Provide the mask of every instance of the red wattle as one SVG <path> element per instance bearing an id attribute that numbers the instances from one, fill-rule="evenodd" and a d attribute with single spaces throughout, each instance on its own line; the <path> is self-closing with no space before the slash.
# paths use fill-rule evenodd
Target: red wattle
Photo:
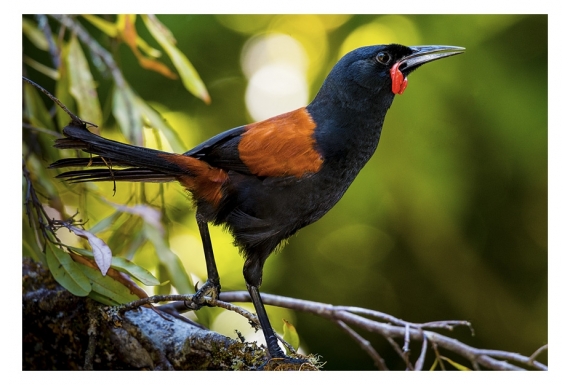
<path id="1" fill-rule="evenodd" d="M 390 70 L 391 77 L 392 81 L 392 92 L 395 94 L 403 94 L 403 93 L 407 86 L 407 80 L 399 69 L 400 63 L 395 63 Z"/>

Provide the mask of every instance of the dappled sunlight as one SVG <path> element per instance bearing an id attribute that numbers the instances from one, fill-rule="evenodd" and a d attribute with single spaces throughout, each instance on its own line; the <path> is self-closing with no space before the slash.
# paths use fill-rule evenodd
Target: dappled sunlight
<path id="1" fill-rule="evenodd" d="M 244 46 L 242 57 L 242 68 L 249 80 L 245 97 L 247 107 L 251 116 L 257 121 L 265 119 L 306 105 L 308 98 L 308 88 L 306 78 L 307 56 L 301 44 L 289 36 L 279 34 L 270 34 L 255 37 Z"/>

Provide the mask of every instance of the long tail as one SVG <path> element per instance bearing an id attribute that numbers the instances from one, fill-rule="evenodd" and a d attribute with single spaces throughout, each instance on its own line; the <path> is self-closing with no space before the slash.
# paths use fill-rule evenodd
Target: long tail
<path id="1" fill-rule="evenodd" d="M 92 133 L 84 127 L 69 125 L 62 130 L 66 138 L 56 139 L 55 148 L 68 149 L 78 149 L 98 156 L 83 158 L 68 158 L 59 160 L 51 164 L 48 168 L 77 167 L 86 167 L 88 169 L 64 172 L 56 177 L 72 182 L 105 181 L 167 182 L 173 180 L 185 172 L 182 168 L 166 158 L 173 155 L 166 152 L 125 144 L 101 137 Z"/>

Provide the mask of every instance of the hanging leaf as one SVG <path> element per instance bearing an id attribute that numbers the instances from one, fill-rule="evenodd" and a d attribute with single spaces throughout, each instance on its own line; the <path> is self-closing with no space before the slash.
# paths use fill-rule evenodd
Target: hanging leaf
<path id="1" fill-rule="evenodd" d="M 69 91 L 70 87 L 70 80 L 68 67 L 65 60 L 60 60 L 59 77 L 55 87 L 55 95 L 66 107 L 72 111 L 76 110 L 76 106 L 75 101 Z M 60 128 L 66 126 L 70 121 L 70 117 L 62 108 L 57 108 L 56 113 L 57 121 Z M 64 58 L 68 56 L 69 50 L 69 44 L 63 44 L 61 51 L 61 56 Z"/>
<path id="2" fill-rule="evenodd" d="M 109 216 L 103 219 L 96 224 L 90 228 L 90 231 L 95 234 L 106 230 L 116 222 L 121 215 L 122 213 L 119 211 L 115 211 Z"/>
<path id="3" fill-rule="evenodd" d="M 45 36 L 42 31 L 38 28 L 35 23 L 28 19 L 23 17 L 22 20 L 22 29 L 25 36 L 38 48 L 44 51 L 48 51 L 49 47 L 49 44 Z"/>
<path id="4" fill-rule="evenodd" d="M 87 278 L 91 281 L 92 291 L 95 293 L 93 298 L 100 302 L 110 305 L 115 305 L 127 303 L 139 299 L 139 297 L 131 293 L 130 289 L 116 280 L 108 276 L 102 276 L 99 271 L 84 265 L 78 264 L 79 268 Z"/>
<path id="5" fill-rule="evenodd" d="M 211 99 L 205 86 L 194 67 L 185 55 L 175 46 L 175 42 L 170 31 L 153 15 L 143 15 L 142 18 L 149 31 L 165 51 L 172 61 L 178 72 L 187 90 L 197 97 L 201 99 L 207 104 L 211 103 Z"/>
<path id="6" fill-rule="evenodd" d="M 105 276 L 108 270 L 111 265 L 112 254 L 111 250 L 104 241 L 97 237 L 93 234 L 87 231 L 77 228 L 73 226 L 67 226 L 67 228 L 79 236 L 87 239 L 93 251 L 94 259 L 97 265 L 103 276 Z"/>
<path id="7" fill-rule="evenodd" d="M 143 232 L 148 240 L 152 243 L 155 248 L 161 262 L 166 269 L 173 284 L 180 293 L 190 293 L 194 291 L 192 284 L 178 256 L 171 251 L 164 236 L 165 232 L 164 228 L 161 222 L 161 216 L 159 211 L 149 206 L 144 205 L 128 206 L 112 204 L 119 210 L 139 216 L 144 220 Z"/>
<path id="8" fill-rule="evenodd" d="M 165 121 L 161 115 L 140 98 L 136 98 L 135 102 L 142 115 L 150 126 L 160 131 L 165 136 L 173 151 L 179 153 L 185 152 L 188 149 L 183 145 L 182 140 L 176 131 Z"/>
<path id="9" fill-rule="evenodd" d="M 294 349 L 298 349 L 298 348 L 300 344 L 300 340 L 297 332 L 296 329 L 293 324 L 289 323 L 287 320 L 283 319 L 283 339 L 293 346 Z"/>
<path id="10" fill-rule="evenodd" d="M 113 257 L 114 261 L 106 276 L 126 287 L 130 293 L 140 298 L 144 298 L 148 297 L 147 293 L 128 276 L 129 273 L 125 273 L 120 270 L 126 270 L 125 267 L 140 276 L 146 281 L 150 283 L 158 283 L 158 281 L 147 271 L 119 257 Z M 68 246 L 65 246 L 71 251 L 70 255 L 76 263 L 89 267 L 97 272 L 98 268 L 94 260 L 93 254 L 91 251 Z"/>
<path id="11" fill-rule="evenodd" d="M 23 114 L 26 120 L 33 126 L 41 129 L 45 129 L 55 132 L 55 127 L 50 113 L 36 88 L 24 82 L 23 92 L 24 102 L 24 107 Z M 58 150 L 53 147 L 53 143 L 50 137 L 45 135 L 39 135 L 34 140 L 33 150 L 40 148 L 41 154 L 40 156 L 47 159 L 54 159 L 59 155 Z M 37 167 L 45 169 L 45 165 L 40 165 Z"/>
<path id="12" fill-rule="evenodd" d="M 142 267 L 135 264 L 129 261 L 124 258 L 117 257 L 113 257 L 111 264 L 112 268 L 130 275 L 134 278 L 138 280 L 147 286 L 156 286 L 161 285 L 161 282 L 156 278 L 148 271 Z"/>
<path id="13" fill-rule="evenodd" d="M 135 100 L 136 96 L 128 84 L 126 84 L 122 87 L 115 86 L 113 92 L 113 102 L 112 106 L 113 114 L 118 123 L 121 130 L 125 137 L 132 143 L 139 146 L 143 146 L 143 132 L 142 117 Z"/>
<path id="14" fill-rule="evenodd" d="M 29 66 L 33 68 L 39 72 L 49 77 L 54 80 L 56 80 L 60 77 L 58 71 L 39 62 L 38 62 L 27 56 L 23 56 L 23 62 Z"/>
<path id="15" fill-rule="evenodd" d="M 176 288 L 179 293 L 193 293 L 194 289 L 190 279 L 182 263 L 177 255 L 171 251 L 165 239 L 158 229 L 151 226 L 145 223 L 144 227 L 144 232 L 147 238 L 154 246 L 162 264 L 163 264 L 167 271 L 172 284 Z"/>
<path id="16" fill-rule="evenodd" d="M 446 361 L 452 365 L 452 366 L 461 371 L 471 371 L 471 369 L 452 360 L 444 356 L 440 356 L 440 358 Z"/>
<path id="17" fill-rule="evenodd" d="M 158 263 L 157 270 L 157 275 L 158 279 L 162 284 L 154 287 L 154 295 L 166 295 L 171 293 L 172 286 L 170 282 L 170 277 L 166 268 L 163 263 Z"/>
<path id="18" fill-rule="evenodd" d="M 143 283 L 145 285 L 150 286 L 154 286 L 161 285 L 161 282 L 156 278 L 147 270 L 121 257 L 113 257 L 111 261 L 111 268 L 122 272 L 127 274 Z M 74 252 L 83 256 L 90 258 L 94 258 L 93 253 L 89 250 L 87 250 L 70 246 L 65 246 Z"/>
<path id="19" fill-rule="evenodd" d="M 92 288 L 89 280 L 82 271 L 79 264 L 75 263 L 71 257 L 67 253 L 53 245 L 52 243 L 47 241 L 46 256 L 48 267 L 54 278 L 60 285 L 76 296 L 85 296 L 89 294 Z"/>
<path id="20" fill-rule="evenodd" d="M 164 64 L 151 58 L 146 57 L 139 51 L 137 42 L 138 36 L 134 24 L 136 15 L 120 15 L 120 19 L 123 26 L 120 30 L 121 36 L 125 43 L 129 46 L 143 68 L 152 70 L 172 79 L 176 79 L 179 77 L 174 73 Z"/>
<path id="21" fill-rule="evenodd" d="M 109 36 L 114 38 L 118 36 L 119 32 L 116 23 L 110 22 L 97 16 L 93 15 L 86 14 L 82 17 L 84 18 L 100 30 Z"/>
<path id="22" fill-rule="evenodd" d="M 76 36 L 74 34 L 69 41 L 68 53 L 65 58 L 69 73 L 70 92 L 77 103 L 78 107 L 78 114 L 84 120 L 99 125 L 102 121 L 102 113 L 95 84 L 88 63 Z"/>
<path id="23" fill-rule="evenodd" d="M 161 222 L 161 213 L 157 210 L 150 206 L 142 204 L 138 205 L 130 206 L 116 204 L 112 202 L 107 202 L 121 212 L 124 212 L 139 216 L 148 224 L 158 229 L 162 233 L 165 231 Z"/>
<path id="24" fill-rule="evenodd" d="M 116 22 L 114 23 L 94 15 L 87 15 L 82 15 L 85 19 L 110 37 L 115 38 L 120 37 L 120 31 L 124 29 L 125 17 L 126 15 L 118 15 Z M 163 54 L 158 50 L 152 47 L 144 40 L 140 36 L 136 36 L 136 42 L 137 46 L 148 55 L 152 57 L 158 58 Z"/>
<path id="25" fill-rule="evenodd" d="M 45 128 L 52 131 L 56 131 L 49 112 L 35 87 L 27 83 L 24 83 L 24 115 L 29 122 L 36 127 Z"/>
<path id="26" fill-rule="evenodd" d="M 113 114 L 117 120 L 123 133 L 133 144 L 142 145 L 143 129 L 143 121 L 153 128 L 158 130 L 163 133 L 174 152 L 181 153 L 185 152 L 187 148 L 183 144 L 181 139 L 176 131 L 169 125 L 165 121 L 160 114 L 150 107 L 145 101 L 135 94 L 133 90 L 127 85 L 121 88 L 115 87 L 113 98 Z"/>

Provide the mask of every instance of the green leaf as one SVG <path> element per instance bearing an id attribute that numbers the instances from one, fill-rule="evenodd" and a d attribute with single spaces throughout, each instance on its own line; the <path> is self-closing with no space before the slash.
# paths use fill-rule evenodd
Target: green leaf
<path id="1" fill-rule="evenodd" d="M 125 83 L 122 87 L 115 86 L 113 93 L 113 104 L 112 106 L 113 114 L 118 123 L 121 130 L 126 138 L 132 143 L 139 146 L 143 144 L 143 132 L 142 117 L 140 112 L 135 104 L 135 95 L 129 85 Z"/>
<path id="2" fill-rule="evenodd" d="M 85 296 L 89 294 L 92 289 L 89 279 L 83 272 L 80 264 L 75 263 L 71 257 L 67 253 L 51 244 L 52 243 L 47 241 L 46 256 L 48 267 L 55 280 L 66 289 L 76 296 Z"/>
<path id="3" fill-rule="evenodd" d="M 156 286 L 161 285 L 161 282 L 156 278 L 148 271 L 142 267 L 135 264 L 122 257 L 113 256 L 111 262 L 111 268 L 122 272 L 127 274 L 143 283 L 144 285 L 151 286 Z M 76 253 L 94 260 L 93 252 L 89 250 L 78 248 L 70 246 L 65 246 Z"/>
<path id="4" fill-rule="evenodd" d="M 446 361 L 452 365 L 452 366 L 461 371 L 471 371 L 471 369 L 465 366 L 453 361 L 450 359 L 444 356 L 440 356 L 440 358 Z"/>
<path id="5" fill-rule="evenodd" d="M 25 116 L 30 122 L 34 126 L 54 131 L 55 129 L 49 112 L 39 94 L 36 88 L 26 82 L 24 85 L 24 112 Z"/>
<path id="6" fill-rule="evenodd" d="M 118 36 L 118 29 L 116 23 L 110 22 L 99 17 L 94 15 L 84 14 L 83 17 L 84 18 L 100 30 L 109 36 L 114 38 Z"/>
<path id="7" fill-rule="evenodd" d="M 163 119 L 161 115 L 148 105 L 144 100 L 137 96 L 126 83 L 122 88 L 115 87 L 113 98 L 113 114 L 117 120 L 124 135 L 133 143 L 138 145 L 142 145 L 143 129 L 143 121 L 149 126 L 158 130 L 164 134 L 174 152 L 181 153 L 185 152 L 186 148 L 183 144 L 177 132 Z"/>
<path id="8" fill-rule="evenodd" d="M 135 278 L 141 282 L 145 285 L 150 286 L 157 286 L 161 284 L 159 280 L 153 276 L 150 272 L 143 268 L 123 258 L 117 257 L 112 257 L 111 267 L 122 272 L 126 273 Z"/>
<path id="9" fill-rule="evenodd" d="M 22 18 L 22 29 L 25 36 L 38 48 L 44 51 L 48 51 L 49 47 L 48 41 L 43 33 L 39 29 L 34 22 L 26 18 Z"/>
<path id="10" fill-rule="evenodd" d="M 118 218 L 123 214 L 119 211 L 115 211 L 109 216 L 103 219 L 93 226 L 91 227 L 89 231 L 95 234 L 103 231 L 107 229 L 116 222 Z"/>
<path id="11" fill-rule="evenodd" d="M 93 291 L 89 293 L 89 297 L 94 300 L 105 305 L 112 306 L 117 306 L 122 304 L 109 298 L 94 291 Z"/>
<path id="12" fill-rule="evenodd" d="M 76 36 L 72 36 L 69 45 L 69 51 L 66 60 L 69 72 L 70 88 L 70 92 L 77 103 L 79 111 L 78 115 L 82 119 L 91 123 L 98 125 L 102 123 L 102 113 L 97 93 L 96 86 L 91 73 L 88 63 Z"/>
<path id="13" fill-rule="evenodd" d="M 205 86 L 194 67 L 185 55 L 175 46 L 175 42 L 170 32 L 155 16 L 149 15 L 143 15 L 142 18 L 149 31 L 166 52 L 172 61 L 178 72 L 187 90 L 200 99 L 209 104 L 211 100 L 207 90 Z"/>
<path id="14" fill-rule="evenodd" d="M 144 232 L 147 237 L 153 244 L 160 259 L 167 271 L 173 286 L 176 288 L 179 293 L 193 293 L 194 289 L 190 279 L 185 270 L 178 256 L 172 252 L 168 246 L 166 241 L 157 229 L 145 223 L 144 226 Z"/>
<path id="15" fill-rule="evenodd" d="M 59 70 L 59 78 L 55 86 L 55 96 L 72 112 L 76 109 L 76 105 L 75 101 L 70 93 L 70 77 L 66 60 L 61 60 Z M 67 113 L 62 109 L 58 107 L 56 110 L 57 121 L 60 127 L 64 127 L 69 123 L 71 119 Z M 69 43 L 62 46 L 61 58 L 64 58 L 68 56 L 69 48 Z"/>
<path id="16" fill-rule="evenodd" d="M 298 349 L 298 348 L 300 344 L 300 340 L 297 332 L 296 329 L 293 324 L 289 323 L 287 320 L 283 319 L 283 339 L 287 342 L 292 345 L 295 350 Z"/>
<path id="17" fill-rule="evenodd" d="M 183 144 L 181 139 L 178 134 L 164 119 L 161 115 L 140 98 L 135 100 L 137 106 L 141 112 L 142 116 L 146 119 L 150 126 L 162 132 L 168 141 L 174 152 L 182 153 L 188 150 Z"/>
<path id="18" fill-rule="evenodd" d="M 154 288 L 154 295 L 166 295 L 171 293 L 171 289 L 172 285 L 170 283 L 170 278 L 168 272 L 165 267 L 163 263 L 158 263 L 158 267 L 157 272 L 158 280 L 164 283 Z"/>
<path id="19" fill-rule="evenodd" d="M 41 73 L 49 77 L 54 80 L 56 80 L 60 77 L 58 71 L 41 63 L 36 61 L 28 56 L 24 56 L 23 58 L 23 62 L 36 70 Z"/>
<path id="20" fill-rule="evenodd" d="M 87 266 L 78 264 L 79 267 L 85 276 L 91 281 L 92 291 L 118 304 L 127 303 L 139 299 L 136 295 L 132 294 L 128 288 L 114 279 L 108 276 L 102 276 L 100 271 L 94 269 Z M 94 298 L 103 303 L 100 299 Z"/>
<path id="21" fill-rule="evenodd" d="M 34 156 L 30 156 L 27 160 L 27 164 L 29 169 L 32 174 L 34 179 L 33 183 L 38 184 L 42 187 L 44 194 L 51 199 L 53 199 L 59 196 L 59 192 L 54 184 L 55 180 L 52 173 L 46 168 L 44 163 L 38 157 Z M 57 154 L 57 150 L 52 153 L 51 148 L 47 147 L 49 148 L 42 155 L 48 157 L 54 156 L 53 160 Z"/>
<path id="22" fill-rule="evenodd" d="M 115 38 L 119 36 L 119 32 L 121 27 L 121 22 L 120 18 L 124 15 L 119 15 L 115 23 L 111 22 L 94 15 L 84 14 L 83 17 L 96 27 L 109 36 Z M 158 50 L 152 47 L 144 40 L 137 35 L 136 43 L 138 47 L 142 50 L 148 55 L 152 57 L 158 58 L 163 54 Z"/>
<path id="23" fill-rule="evenodd" d="M 42 99 L 38 90 L 30 84 L 25 83 L 23 88 L 24 106 L 23 115 L 28 122 L 34 127 L 42 129 L 46 129 L 55 133 L 55 126 L 48 108 L 47 108 Z M 53 136 L 42 134 L 34 136 L 33 146 L 30 141 L 24 143 L 25 153 L 33 153 L 37 152 L 38 157 L 42 160 L 41 168 L 45 171 L 45 159 L 57 159 L 60 155 L 59 151 L 53 145 Z M 49 178 L 53 178 L 53 173 L 48 172 Z"/>
<path id="24" fill-rule="evenodd" d="M 45 259 L 45 254 L 41 252 L 37 246 L 35 239 L 26 239 L 24 234 L 22 241 L 22 256 L 31 258 L 37 262 L 47 263 Z"/>

